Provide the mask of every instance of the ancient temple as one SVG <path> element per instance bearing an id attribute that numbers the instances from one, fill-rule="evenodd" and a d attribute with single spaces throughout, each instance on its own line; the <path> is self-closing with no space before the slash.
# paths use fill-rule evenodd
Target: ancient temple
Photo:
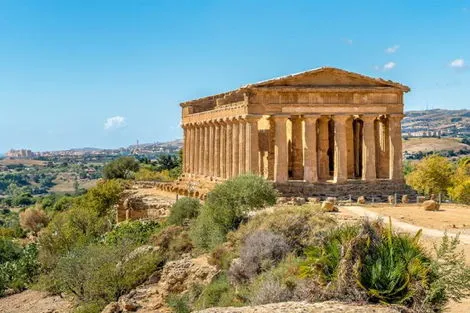
<path id="1" fill-rule="evenodd" d="M 397 188 L 403 184 L 402 160 L 401 123 L 403 116 L 403 94 L 410 90 L 407 86 L 394 82 L 362 75 L 331 67 L 325 67 L 247 85 L 235 90 L 182 103 L 182 126 L 184 130 L 184 175 L 179 186 L 194 186 L 177 192 L 187 193 L 198 189 L 198 184 L 223 180 L 248 172 L 261 175 L 274 182 L 283 193 L 312 195 L 367 190 L 382 188 Z"/>

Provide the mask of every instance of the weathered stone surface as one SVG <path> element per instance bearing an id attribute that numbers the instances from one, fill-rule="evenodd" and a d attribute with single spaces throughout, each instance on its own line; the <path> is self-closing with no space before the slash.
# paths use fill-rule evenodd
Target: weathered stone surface
<path id="1" fill-rule="evenodd" d="M 409 88 L 400 84 L 345 71 L 340 69 L 327 67 L 253 84 L 225 93 L 181 103 L 184 135 L 183 180 L 168 184 L 159 184 L 158 188 L 180 194 L 204 199 L 215 183 L 248 172 L 261 175 L 274 182 L 285 196 L 323 196 L 332 194 L 315 191 L 317 182 L 339 184 L 351 181 L 367 185 L 378 180 L 387 180 L 403 188 L 401 128 L 400 122 L 403 117 L 403 93 L 408 92 Z M 376 188 L 375 197 L 383 196 L 387 189 Z M 334 193 L 343 196 L 349 191 L 338 189 Z M 190 181 L 198 182 L 199 186 L 191 186 Z M 362 157 L 354 154 L 362 151 Z M 370 195 L 362 191 L 359 195 Z"/>
<path id="2" fill-rule="evenodd" d="M 358 196 L 357 203 L 360 204 L 365 204 L 366 202 L 366 200 L 364 196 L 360 196 L 359 198 Z"/>
<path id="3" fill-rule="evenodd" d="M 402 203 L 404 204 L 409 203 L 409 199 L 408 195 L 403 195 L 402 198 Z"/>
<path id="4" fill-rule="evenodd" d="M 336 207 L 335 203 L 331 201 L 326 200 L 324 201 L 323 201 L 321 206 L 321 210 L 325 212 L 338 212 L 338 208 Z"/>
<path id="5" fill-rule="evenodd" d="M 391 204 L 395 204 L 395 197 L 393 195 L 389 195 L 388 198 L 388 203 Z"/>
<path id="6" fill-rule="evenodd" d="M 276 303 L 256 306 L 238 307 L 214 308 L 207 309 L 196 312 L 203 313 L 340 313 L 399 313 L 399 310 L 384 306 L 374 305 L 360 305 L 348 304 L 330 301 L 326 302 L 315 303 L 299 302 L 290 302 Z"/>
<path id="7" fill-rule="evenodd" d="M 121 313 L 122 311 L 120 305 L 116 302 L 111 302 L 103 309 L 102 313 Z"/>
<path id="8" fill-rule="evenodd" d="M 422 203 L 422 204 L 425 210 L 428 211 L 438 211 L 440 206 L 439 203 L 434 200 L 427 200 Z"/>

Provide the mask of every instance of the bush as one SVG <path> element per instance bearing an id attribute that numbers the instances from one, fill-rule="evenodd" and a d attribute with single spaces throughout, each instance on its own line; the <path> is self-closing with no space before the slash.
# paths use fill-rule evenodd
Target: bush
<path id="1" fill-rule="evenodd" d="M 275 204 L 277 193 L 269 182 L 263 178 L 255 175 L 248 174 L 236 177 L 216 186 L 209 194 L 204 206 L 202 208 L 201 212 L 191 227 L 191 237 L 196 246 L 200 249 L 205 250 L 210 250 L 225 240 L 225 236 L 229 231 L 237 228 L 242 221 L 246 218 L 249 211 L 260 209 L 266 206 Z"/>
<path id="2" fill-rule="evenodd" d="M 174 225 L 178 225 L 182 226 L 189 220 L 193 219 L 197 217 L 201 208 L 201 204 L 200 204 L 199 200 L 192 198 L 188 197 L 184 197 L 177 200 L 173 205 L 170 211 L 170 214 L 167 220 L 168 223 Z"/>
<path id="3" fill-rule="evenodd" d="M 154 234 L 150 240 L 151 243 L 159 248 L 159 253 L 167 260 L 173 260 L 179 258 L 184 253 L 189 253 L 194 248 L 188 234 L 182 226 L 176 226 L 172 225 L 162 230 L 158 233 Z"/>
<path id="4" fill-rule="evenodd" d="M 174 313 L 190 313 L 191 309 L 189 303 L 188 304 L 189 301 L 186 296 L 183 295 L 183 296 L 175 294 L 171 294 L 167 297 L 166 301 L 169 307 L 172 308 Z"/>
<path id="5" fill-rule="evenodd" d="M 106 164 L 103 169 L 103 177 L 106 179 L 128 179 L 133 178 L 135 173 L 139 170 L 139 162 L 135 158 L 131 157 L 120 157 Z"/>
<path id="6" fill-rule="evenodd" d="M 248 237 L 241 249 L 240 254 L 240 258 L 237 262 L 233 262 L 229 270 L 229 276 L 232 281 L 239 283 L 246 282 L 254 277 L 261 272 L 269 269 L 281 261 L 284 256 L 289 252 L 290 248 L 283 237 L 268 231 L 257 231 Z"/>
<path id="7" fill-rule="evenodd" d="M 407 306 L 418 312 L 430 312 L 441 311 L 449 298 L 461 299 L 464 295 L 468 295 L 470 290 L 470 269 L 465 266 L 463 258 L 454 252 L 458 243 L 451 244 L 445 237 L 443 243 L 437 251 L 438 260 L 432 260 L 427 254 L 425 250 L 419 243 L 420 232 L 414 236 L 394 233 L 390 224 L 387 228 L 380 222 L 371 223 L 367 221 L 360 225 L 339 227 L 326 233 L 322 242 L 319 246 L 308 249 L 306 253 L 307 258 L 301 269 L 303 277 L 316 277 L 319 282 L 328 286 L 326 290 L 332 297 L 351 300 L 365 300 L 376 302 L 398 304 Z"/>
<path id="8" fill-rule="evenodd" d="M 113 230 L 107 233 L 104 237 L 104 242 L 109 245 L 134 244 L 138 244 L 136 245 L 147 243 L 151 235 L 158 230 L 160 226 L 157 222 L 151 221 L 125 221 L 115 226 Z"/>
<path id="9" fill-rule="evenodd" d="M 296 253 L 301 254 L 306 247 L 316 244 L 319 239 L 317 234 L 323 230 L 328 229 L 336 225 L 335 221 L 332 217 L 322 213 L 320 209 L 319 205 L 305 205 L 300 207 L 296 206 L 289 206 L 278 208 L 273 212 L 263 212 L 250 218 L 248 222 L 241 225 L 237 231 L 228 234 L 228 239 L 234 245 L 240 245 L 249 235 L 258 230 L 267 230 L 283 236 L 289 245 Z"/>
<path id="10" fill-rule="evenodd" d="M 444 157 L 436 155 L 432 155 L 427 157 L 418 163 L 415 168 L 406 178 L 406 183 L 419 192 L 426 195 L 433 194 L 446 193 L 448 188 L 451 187 L 452 167 L 451 163 Z"/>
<path id="11" fill-rule="evenodd" d="M 16 292 L 24 290 L 27 286 L 35 281 L 39 272 L 39 264 L 37 261 L 37 248 L 35 244 L 30 244 L 23 248 L 12 243 L 6 243 L 5 240 L 0 238 L 0 260 L 0 297 L 7 288 L 13 289 Z"/>
<path id="12" fill-rule="evenodd" d="M 166 170 L 159 172 L 153 170 L 148 168 L 140 168 L 138 172 L 136 173 L 135 174 L 135 179 L 141 181 L 169 181 L 173 179 L 171 178 L 168 170 Z"/>
<path id="13" fill-rule="evenodd" d="M 202 309 L 212 307 L 243 306 L 247 301 L 246 295 L 236 291 L 234 287 L 230 285 L 226 275 L 222 273 L 213 280 L 210 284 L 205 287 L 199 297 L 195 304 L 195 309 Z"/>
<path id="14" fill-rule="evenodd" d="M 26 230 L 30 231 L 36 234 L 38 231 L 47 226 L 49 219 L 47 215 L 43 210 L 36 208 L 29 208 L 19 214 L 20 222 L 21 227 Z"/>
<path id="15" fill-rule="evenodd" d="M 112 301 L 117 301 L 120 296 L 128 292 L 133 288 L 144 281 L 152 273 L 157 269 L 160 259 L 151 249 L 144 249 L 140 248 L 135 250 L 129 246 L 122 246 L 90 245 L 85 247 L 75 249 L 69 252 L 63 257 L 59 261 L 56 267 L 50 274 L 43 277 L 43 280 L 48 280 L 56 283 L 56 285 L 49 286 L 49 289 L 62 292 L 73 295 L 83 304 L 93 304 L 99 311 L 108 303 Z"/>

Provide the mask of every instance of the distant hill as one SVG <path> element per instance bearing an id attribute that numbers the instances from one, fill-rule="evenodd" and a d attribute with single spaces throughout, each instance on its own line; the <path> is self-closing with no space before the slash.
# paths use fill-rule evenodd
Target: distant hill
<path id="1" fill-rule="evenodd" d="M 470 110 L 456 110 L 434 109 L 435 110 L 413 111 L 407 111 L 402 123 L 402 135 L 409 137 L 431 137 L 438 136 L 464 138 L 465 137 L 470 137 Z"/>

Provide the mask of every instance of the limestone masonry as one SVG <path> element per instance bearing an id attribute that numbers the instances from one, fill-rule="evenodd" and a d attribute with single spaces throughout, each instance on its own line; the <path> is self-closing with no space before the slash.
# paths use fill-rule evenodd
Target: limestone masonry
<path id="1" fill-rule="evenodd" d="M 249 172 L 261 175 L 274 183 L 283 194 L 319 195 L 329 193 L 350 193 L 357 189 L 384 193 L 403 192 L 401 121 L 403 114 L 403 95 L 409 88 L 398 83 L 370 77 L 335 68 L 324 67 L 317 69 L 247 85 L 233 91 L 181 103 L 182 111 L 182 126 L 184 130 L 184 173 L 181 179 L 169 188 L 180 193 L 201 196 L 216 182 Z M 387 189 L 379 191 L 377 186 Z"/>

